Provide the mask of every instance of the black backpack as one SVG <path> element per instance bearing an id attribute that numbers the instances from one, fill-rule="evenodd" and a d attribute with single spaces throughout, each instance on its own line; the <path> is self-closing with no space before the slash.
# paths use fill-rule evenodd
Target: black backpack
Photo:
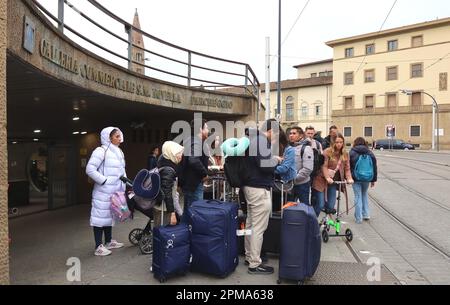
<path id="1" fill-rule="evenodd" d="M 324 163 L 324 157 L 316 148 L 312 148 L 314 157 L 313 164 L 313 169 L 310 175 L 310 178 L 313 179 L 320 174 L 321 169 Z M 306 143 L 302 146 L 301 151 L 301 156 L 302 160 L 303 158 L 304 151 L 306 146 L 310 146 L 311 148 L 311 144 L 310 143 Z"/>
<path id="2" fill-rule="evenodd" d="M 247 168 L 248 157 L 242 156 L 228 156 L 225 160 L 224 169 L 225 175 L 227 180 L 231 187 L 242 187 L 245 183 L 247 179 L 248 173 L 248 166 Z"/>

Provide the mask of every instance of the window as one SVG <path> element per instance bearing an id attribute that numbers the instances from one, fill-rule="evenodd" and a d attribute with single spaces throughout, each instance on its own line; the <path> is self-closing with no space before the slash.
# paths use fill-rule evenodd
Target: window
<path id="1" fill-rule="evenodd" d="M 388 51 L 394 51 L 398 49 L 398 40 L 390 40 L 392 41 L 388 41 Z"/>
<path id="2" fill-rule="evenodd" d="M 293 121 L 294 119 L 294 105 L 293 103 L 289 103 L 287 104 L 286 105 L 286 121 Z"/>
<path id="3" fill-rule="evenodd" d="M 333 71 L 328 71 L 327 74 L 330 78 L 331 77 L 333 76 Z"/>
<path id="4" fill-rule="evenodd" d="M 321 116 L 322 112 L 322 106 L 320 105 L 316 105 L 315 108 L 315 115 L 317 116 Z"/>
<path id="5" fill-rule="evenodd" d="M 398 78 L 398 66 L 393 66 L 395 67 L 388 67 L 387 70 L 387 80 L 389 81 L 393 80 L 397 80 Z"/>
<path id="6" fill-rule="evenodd" d="M 385 96 L 387 96 L 387 107 L 390 108 L 396 108 L 397 106 L 397 94 L 395 93 L 389 93 Z"/>
<path id="7" fill-rule="evenodd" d="M 415 47 L 419 47 L 423 46 L 423 36 L 415 36 L 413 37 L 412 38 L 412 43 L 411 45 L 414 49 Z"/>
<path id="8" fill-rule="evenodd" d="M 317 73 L 311 73 L 311 78 L 313 78 L 317 77 Z"/>
<path id="9" fill-rule="evenodd" d="M 354 74 L 353 72 L 349 72 L 344 74 L 344 84 L 347 85 L 353 85 L 354 81 Z"/>
<path id="10" fill-rule="evenodd" d="M 328 73 L 326 72 L 320 72 L 319 75 L 319 77 L 323 77 L 327 76 Z"/>
<path id="11" fill-rule="evenodd" d="M 414 126 L 410 126 L 410 136 L 413 137 L 420 137 L 421 135 L 421 126 L 417 125 L 412 125 Z"/>
<path id="12" fill-rule="evenodd" d="M 371 127 L 364 127 L 364 137 L 373 137 L 373 128 Z"/>
<path id="13" fill-rule="evenodd" d="M 366 70 L 365 73 L 365 81 L 366 83 L 375 82 L 375 70 L 373 69 L 371 70 Z"/>
<path id="14" fill-rule="evenodd" d="M 352 128 L 350 127 L 344 127 L 344 137 L 351 137 L 352 135 Z"/>
<path id="15" fill-rule="evenodd" d="M 411 67 L 411 76 L 412 78 L 416 78 L 423 77 L 423 63 L 419 63 L 415 64 L 412 64 Z"/>
<path id="16" fill-rule="evenodd" d="M 353 57 L 354 55 L 354 48 L 348 48 L 346 49 L 345 50 L 345 56 L 346 58 Z"/>
<path id="17" fill-rule="evenodd" d="M 366 55 L 376 54 L 375 53 L 375 44 L 370 44 L 366 45 Z"/>
<path id="18" fill-rule="evenodd" d="M 448 73 L 440 73 L 439 76 L 439 91 L 447 91 L 448 87 Z"/>
<path id="19" fill-rule="evenodd" d="M 411 106 L 414 108 L 420 107 L 422 104 L 422 92 L 415 92 L 412 94 L 411 101 Z"/>
<path id="20" fill-rule="evenodd" d="M 365 97 L 365 108 L 368 109 L 372 109 L 374 108 L 374 104 L 375 96 L 373 95 L 368 95 L 366 96 Z"/>
<path id="21" fill-rule="evenodd" d="M 350 109 L 354 108 L 353 107 L 353 97 L 344 97 L 344 108 L 345 110 Z"/>
<path id="22" fill-rule="evenodd" d="M 306 104 L 302 104 L 301 110 L 301 114 L 303 118 L 306 118 L 308 115 L 308 105 Z"/>

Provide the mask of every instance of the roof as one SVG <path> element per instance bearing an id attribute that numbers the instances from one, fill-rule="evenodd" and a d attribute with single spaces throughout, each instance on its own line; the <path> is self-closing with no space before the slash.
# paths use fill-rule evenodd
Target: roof
<path id="1" fill-rule="evenodd" d="M 334 60 L 332 59 L 327 59 L 325 60 L 324 60 L 313 62 L 301 64 L 294 66 L 294 68 L 298 68 L 311 66 L 320 64 L 329 63 L 330 63 Z"/>
<path id="2" fill-rule="evenodd" d="M 312 87 L 318 86 L 331 85 L 333 82 L 333 77 L 331 76 L 327 76 L 325 77 L 316 77 L 312 78 L 300 79 L 286 80 L 281 82 L 281 88 L 282 90 L 299 88 Z M 273 91 L 277 90 L 277 82 L 271 82 L 270 85 L 270 90 Z M 261 84 L 260 87 L 263 93 L 264 91 L 265 93 L 265 84 Z"/>
<path id="3" fill-rule="evenodd" d="M 439 19 L 436 20 L 399 27 L 382 31 L 369 33 L 361 35 L 354 36 L 346 38 L 339 39 L 326 42 L 326 45 L 332 47 L 353 42 L 370 39 L 376 37 L 390 36 L 393 35 L 409 32 L 430 28 L 443 26 L 450 25 L 450 16 L 449 18 Z"/>

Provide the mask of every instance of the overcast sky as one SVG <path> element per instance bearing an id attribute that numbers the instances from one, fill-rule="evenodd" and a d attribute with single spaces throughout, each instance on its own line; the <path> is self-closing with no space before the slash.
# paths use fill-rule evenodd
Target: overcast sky
<path id="1" fill-rule="evenodd" d="M 140 16 L 141 28 L 148 33 L 167 41 L 202 53 L 250 64 L 261 83 L 265 82 L 265 36 L 270 37 L 271 55 L 277 55 L 278 23 L 278 0 L 229 0 L 223 1 L 213 0 L 97 0 L 115 14 L 131 23 L 136 7 Z M 311 0 L 282 47 L 282 79 L 295 79 L 297 75 L 293 66 L 302 63 L 332 58 L 332 49 L 325 45 L 326 41 L 372 32 L 378 32 L 394 2 L 394 0 Z M 450 17 L 450 0 L 398 0 L 383 29 L 385 29 L 443 18 Z M 283 41 L 308 0 L 282 0 L 282 39 Z M 124 29 L 107 18 L 103 17 L 84 0 L 68 0 L 73 4 L 116 32 L 124 33 Z M 82 32 L 89 34 L 93 33 L 86 21 L 77 21 L 77 17 L 67 13 L 66 22 Z M 57 0 L 38 0 L 56 14 Z M 271 69 L 271 81 L 277 80 L 277 59 L 273 57 Z M 126 45 L 117 44 L 116 49 L 125 49 L 121 54 L 126 54 Z M 107 44 L 112 39 L 102 42 Z"/>

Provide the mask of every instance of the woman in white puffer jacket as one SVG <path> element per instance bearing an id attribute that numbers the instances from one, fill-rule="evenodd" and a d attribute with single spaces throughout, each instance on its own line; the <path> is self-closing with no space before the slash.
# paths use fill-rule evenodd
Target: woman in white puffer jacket
<path id="1" fill-rule="evenodd" d="M 101 146 L 96 148 L 93 152 L 86 168 L 86 173 L 95 183 L 92 196 L 92 207 L 91 211 L 90 224 L 93 228 L 96 245 L 94 254 L 98 256 L 105 256 L 111 254 L 110 249 L 115 249 L 123 247 L 123 244 L 112 239 L 112 227 L 114 224 L 110 209 L 111 204 L 110 197 L 116 192 L 125 191 L 125 185 L 120 179 L 121 176 L 126 176 L 124 155 L 119 146 L 123 141 L 123 135 L 119 128 L 111 127 L 106 127 L 101 132 Z M 103 232 L 105 236 L 105 247 L 103 243 Z"/>

